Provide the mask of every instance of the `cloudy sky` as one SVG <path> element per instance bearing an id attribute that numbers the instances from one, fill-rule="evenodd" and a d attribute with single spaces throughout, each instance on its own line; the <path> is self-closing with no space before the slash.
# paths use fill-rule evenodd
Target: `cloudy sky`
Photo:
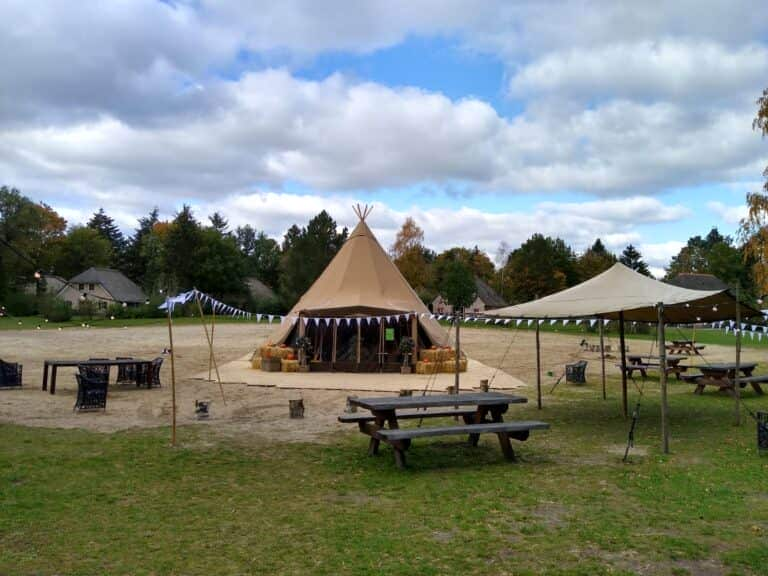
<path id="1" fill-rule="evenodd" d="M 477 245 L 493 254 L 502 239 L 514 247 L 535 232 L 561 236 L 581 250 L 599 236 L 615 251 L 633 241 L 657 271 L 691 234 L 706 233 L 712 225 L 732 234 L 741 215 L 745 193 L 759 189 L 768 146 L 751 128 L 756 99 L 768 83 L 768 6 L 763 0 L 629 1 L 382 0 L 350 1 L 119 0 L 78 2 L 5 0 L 0 8 L 0 183 L 18 187 L 32 198 L 50 203 L 74 224 L 102 206 L 127 230 L 156 204 L 166 217 L 188 202 L 201 218 L 218 209 L 235 225 L 249 223 L 278 238 L 294 222 L 303 223 L 324 207 L 342 224 L 354 225 L 353 202 L 375 203 L 371 223 L 386 244 L 408 214 L 424 228 L 428 245 L 438 250 L 455 244 Z"/>

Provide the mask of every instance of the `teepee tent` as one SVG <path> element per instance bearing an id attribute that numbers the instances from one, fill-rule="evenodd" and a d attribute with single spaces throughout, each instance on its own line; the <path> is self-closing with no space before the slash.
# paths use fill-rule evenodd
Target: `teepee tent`
<path id="1" fill-rule="evenodd" d="M 308 336 L 313 342 L 313 370 L 335 370 L 368 371 L 381 369 L 382 365 L 389 364 L 392 369 L 399 369 L 398 346 L 401 339 L 406 336 L 412 337 L 416 345 L 412 360 L 418 357 L 418 348 L 447 344 L 447 334 L 439 324 L 431 317 L 427 308 L 400 272 L 379 243 L 365 221 L 370 212 L 369 207 L 355 209 L 359 222 L 345 243 L 323 272 L 287 315 L 270 340 L 275 345 L 284 344 L 293 345 L 300 336 Z"/>

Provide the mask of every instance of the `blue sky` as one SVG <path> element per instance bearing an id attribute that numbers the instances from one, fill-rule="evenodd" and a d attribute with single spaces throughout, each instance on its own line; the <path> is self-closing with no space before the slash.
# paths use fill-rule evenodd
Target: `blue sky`
<path id="1" fill-rule="evenodd" d="M 613 251 L 635 243 L 658 273 L 687 238 L 715 227 L 732 235 L 744 210 L 745 193 L 760 189 L 767 145 L 750 129 L 756 101 L 768 77 L 768 7 L 759 1 L 604 2 L 461 0 L 372 0 L 365 2 L 290 0 L 280 3 L 201 0 L 61 3 L 11 0 L 0 6 L 0 17 L 15 24 L 0 31 L 0 81 L 6 88 L 0 95 L 0 180 L 54 206 L 74 225 L 102 206 L 127 230 L 156 204 L 165 218 L 189 202 L 201 218 L 219 209 L 236 225 L 249 223 L 279 238 L 290 224 L 305 222 L 320 209 L 328 209 L 341 225 L 354 225 L 353 202 L 374 203 L 371 225 L 387 245 L 406 216 L 415 217 L 433 249 L 475 244 L 493 254 L 502 241 L 514 248 L 535 232 L 561 236 L 579 251 L 600 236 Z"/>

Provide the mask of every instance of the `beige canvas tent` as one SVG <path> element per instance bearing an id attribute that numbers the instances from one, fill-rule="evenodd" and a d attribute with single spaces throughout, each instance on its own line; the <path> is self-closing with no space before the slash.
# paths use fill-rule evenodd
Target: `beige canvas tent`
<path id="1" fill-rule="evenodd" d="M 279 328 L 272 334 L 271 343 L 294 345 L 299 336 L 306 335 L 313 342 L 312 370 L 371 371 L 386 368 L 396 371 L 400 367 L 399 342 L 405 336 L 411 336 L 418 346 L 411 359 L 418 358 L 418 348 L 447 344 L 447 334 L 437 322 L 429 317 L 429 311 L 379 243 L 364 220 L 371 210 L 357 208 L 359 222 L 345 243 L 320 276 L 286 316 Z"/>
<path id="2" fill-rule="evenodd" d="M 622 382 L 622 402 L 624 414 L 628 415 L 627 396 L 626 349 L 624 339 L 624 322 L 629 321 L 658 323 L 658 330 L 662 402 L 662 432 L 664 453 L 669 451 L 666 384 L 666 355 L 664 327 L 666 323 L 690 323 L 742 318 L 762 316 L 759 311 L 742 303 L 727 290 L 692 290 L 664 283 L 641 274 L 617 262 L 608 270 L 578 285 L 540 299 L 486 312 L 490 316 L 539 320 L 593 318 L 619 320 Z M 537 395 L 539 409 L 541 407 L 541 375 L 539 325 L 537 321 L 536 328 Z M 605 356 L 603 352 L 602 322 L 600 322 L 603 392 L 605 398 Z M 737 339 L 736 363 L 739 363 L 739 340 Z M 738 409 L 738 386 L 735 386 L 737 402 Z"/>

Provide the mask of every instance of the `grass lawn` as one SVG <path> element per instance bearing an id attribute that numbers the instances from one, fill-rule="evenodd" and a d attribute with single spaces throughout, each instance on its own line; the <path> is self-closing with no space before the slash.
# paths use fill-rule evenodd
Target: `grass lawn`
<path id="1" fill-rule="evenodd" d="M 765 574 L 768 563 L 768 458 L 757 455 L 754 422 L 732 427 L 732 399 L 713 393 L 695 397 L 687 384 L 671 384 L 672 456 L 659 454 L 658 385 L 648 380 L 637 432 L 638 450 L 627 465 L 620 462 L 629 423 L 620 416 L 618 384 L 611 380 L 609 401 L 600 401 L 596 383 L 583 387 L 561 385 L 539 413 L 533 405 L 512 408 L 509 417 L 547 420 L 553 427 L 515 446 L 521 461 L 504 463 L 494 437 L 484 437 L 476 450 L 463 446 L 460 438 L 414 441 L 407 471 L 396 470 L 388 448 L 377 458 L 366 457 L 366 439 L 357 432 L 333 433 L 324 444 L 274 444 L 247 438 L 223 439 L 204 426 L 182 428 L 179 448 L 168 447 L 168 429 L 110 434 L 0 426 L 0 574 L 609 574 L 696 574 L 700 573 Z M 744 392 L 752 409 L 768 409 L 768 401 Z"/>
<path id="2" fill-rule="evenodd" d="M 69 321 L 63 322 L 46 322 L 39 316 L 28 316 L 26 317 L 0 317 L 0 330 L 35 330 L 38 326 L 43 330 L 52 330 L 72 328 L 82 328 L 82 324 L 87 324 L 92 328 L 113 328 L 166 325 L 167 318 L 143 318 L 125 319 L 117 318 L 113 320 L 102 317 L 85 318 L 75 317 Z M 249 320 L 240 318 L 217 316 L 216 323 L 256 323 L 256 319 Z M 174 325 L 187 325 L 200 323 L 198 317 L 173 317 Z M 278 324 L 279 318 L 273 323 Z M 261 321 L 267 323 L 266 318 Z"/>

